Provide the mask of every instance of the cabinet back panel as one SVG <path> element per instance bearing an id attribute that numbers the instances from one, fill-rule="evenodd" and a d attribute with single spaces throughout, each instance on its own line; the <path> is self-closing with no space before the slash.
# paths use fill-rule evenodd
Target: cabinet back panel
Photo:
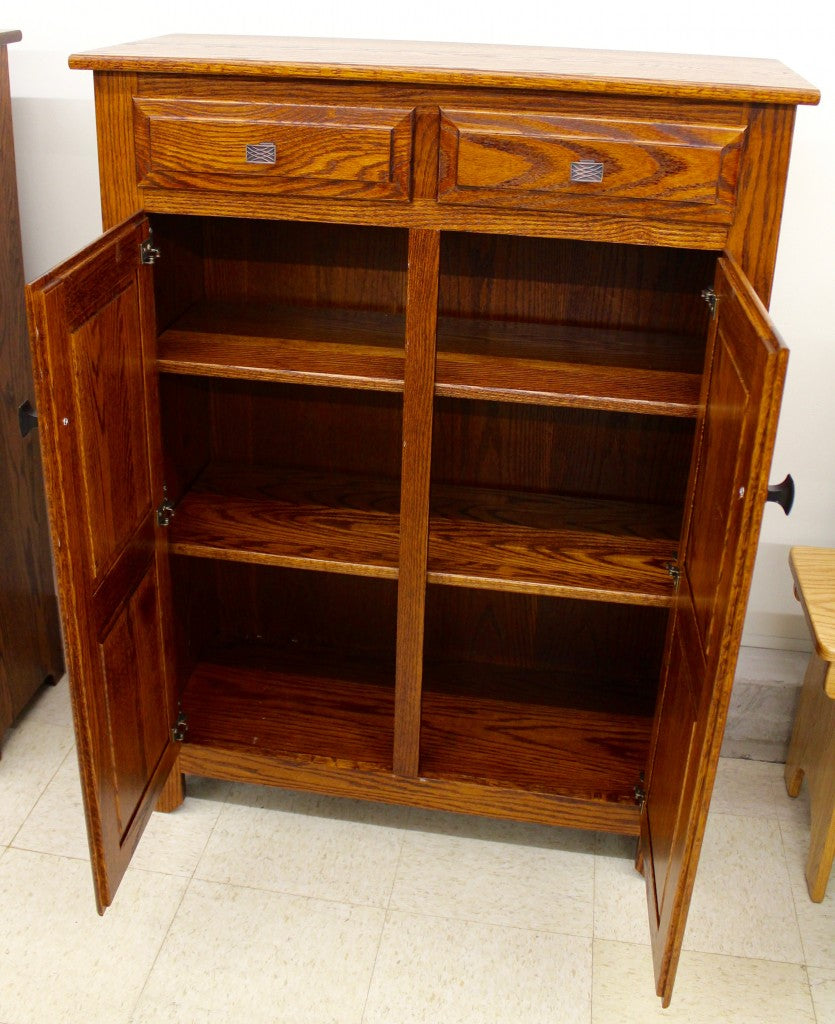
<path id="1" fill-rule="evenodd" d="M 508 236 L 449 233 L 442 236 L 439 314 L 476 317 L 668 332 L 706 336 L 709 312 L 699 293 L 713 282 L 716 256 L 710 252 Z"/>
<path id="2" fill-rule="evenodd" d="M 151 218 L 154 244 L 162 255 L 154 270 L 155 308 L 158 334 L 164 331 L 191 306 L 205 299 L 203 223 L 200 218 L 189 216 L 157 216 Z"/>
<path id="3" fill-rule="evenodd" d="M 404 229 L 366 228 L 334 225 L 228 219 L 206 219 L 204 232 L 206 255 L 205 280 L 207 299 L 285 304 L 293 306 L 343 307 L 396 313 L 405 310 L 405 300 L 408 234 Z"/>
<path id="4" fill-rule="evenodd" d="M 535 491 L 673 505 L 684 503 L 695 424 L 690 420 L 655 416 L 450 399 L 436 399 L 432 455 L 434 482 Z"/>
<path id="5" fill-rule="evenodd" d="M 474 696 L 628 714 L 653 715 L 668 613 L 663 609 L 433 586 L 428 592 L 425 642 L 426 684 L 431 689 L 459 693 L 472 692 Z"/>
<path id="6" fill-rule="evenodd" d="M 400 475 L 402 402 L 399 395 L 335 389 L 229 381 L 213 383 L 211 390 L 211 449 L 214 460 L 255 464 L 274 464 L 295 468 L 339 471 L 396 478 Z"/>
<path id="7" fill-rule="evenodd" d="M 183 665 L 192 665 L 209 646 L 240 644 L 291 650 L 301 657 L 307 652 L 345 652 L 390 660 L 393 672 L 396 623 L 396 586 L 393 582 L 340 575 L 227 562 L 212 562 L 200 559 L 174 558 L 175 598 L 182 630 L 179 646 L 189 654 L 183 657 Z"/>

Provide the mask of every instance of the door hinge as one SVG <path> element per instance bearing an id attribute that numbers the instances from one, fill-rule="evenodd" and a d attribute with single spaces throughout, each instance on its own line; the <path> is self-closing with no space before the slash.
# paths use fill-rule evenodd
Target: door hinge
<path id="1" fill-rule="evenodd" d="M 672 561 L 664 564 L 664 567 L 672 579 L 673 580 L 674 588 L 677 589 L 679 585 L 681 576 L 681 570 L 679 566 L 676 562 Z"/>
<path id="2" fill-rule="evenodd" d="M 161 255 L 160 250 L 154 246 L 153 238 L 153 234 L 150 232 L 148 237 L 140 243 L 140 262 L 144 265 L 153 265 L 160 259 Z"/>
<path id="3" fill-rule="evenodd" d="M 158 525 L 162 527 L 166 527 L 170 525 L 171 520 L 175 512 L 175 507 L 168 497 L 167 486 L 163 483 L 163 499 L 156 511 Z"/>
<path id="4" fill-rule="evenodd" d="M 646 800 L 646 793 L 644 785 L 645 779 L 645 773 L 641 770 L 638 780 L 633 787 L 633 790 L 635 802 L 639 807 L 642 810 Z"/>
<path id="5" fill-rule="evenodd" d="M 183 710 L 179 708 L 177 720 L 171 731 L 171 736 L 173 741 L 178 742 L 183 742 L 185 738 L 185 734 L 188 728 L 188 723 L 187 718 Z"/>
<path id="6" fill-rule="evenodd" d="M 717 305 L 717 297 L 715 291 L 711 286 L 702 290 L 701 295 L 708 306 L 710 311 L 711 318 L 715 317 Z"/>

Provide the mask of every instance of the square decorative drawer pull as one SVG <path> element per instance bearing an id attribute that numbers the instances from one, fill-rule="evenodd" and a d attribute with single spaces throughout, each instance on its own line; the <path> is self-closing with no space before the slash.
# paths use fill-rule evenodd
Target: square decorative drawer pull
<path id="1" fill-rule="evenodd" d="M 589 160 L 571 162 L 570 173 L 570 180 L 573 182 L 601 182 L 603 179 L 604 167 L 603 163 Z"/>
<path id="2" fill-rule="evenodd" d="M 252 164 L 274 164 L 276 161 L 276 147 L 274 143 L 263 143 L 259 144 L 246 144 L 246 162 Z"/>

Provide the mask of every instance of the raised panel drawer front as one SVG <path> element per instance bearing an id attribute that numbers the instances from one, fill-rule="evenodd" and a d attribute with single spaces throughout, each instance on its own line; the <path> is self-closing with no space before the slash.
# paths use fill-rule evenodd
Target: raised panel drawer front
<path id="1" fill-rule="evenodd" d="M 409 201 L 410 179 L 413 111 L 406 108 L 381 108 L 137 98 L 134 103 L 138 185 L 167 188 L 337 198 Z"/>
<path id="2" fill-rule="evenodd" d="M 446 110 L 442 111 L 439 198 L 442 202 L 541 209 L 570 208 L 588 197 L 620 213 L 637 212 L 637 200 L 698 207 L 702 215 L 719 222 L 730 222 L 735 198 L 744 126 L 562 116 L 550 113 Z"/>

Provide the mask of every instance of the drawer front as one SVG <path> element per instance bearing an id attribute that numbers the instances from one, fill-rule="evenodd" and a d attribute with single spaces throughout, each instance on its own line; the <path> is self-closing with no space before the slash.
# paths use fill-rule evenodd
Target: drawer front
<path id="1" fill-rule="evenodd" d="M 693 207 L 715 220 L 730 222 L 734 202 L 745 126 L 675 123 L 560 116 L 552 114 L 446 110 L 442 112 L 439 198 L 443 202 L 542 209 L 569 209 L 593 198 L 602 210 L 621 213 L 637 212 L 637 201 Z"/>
<path id="2" fill-rule="evenodd" d="M 413 110 L 402 108 L 339 107 L 158 99 L 135 99 L 134 114 L 138 186 L 317 197 L 406 201 L 410 198 Z"/>

